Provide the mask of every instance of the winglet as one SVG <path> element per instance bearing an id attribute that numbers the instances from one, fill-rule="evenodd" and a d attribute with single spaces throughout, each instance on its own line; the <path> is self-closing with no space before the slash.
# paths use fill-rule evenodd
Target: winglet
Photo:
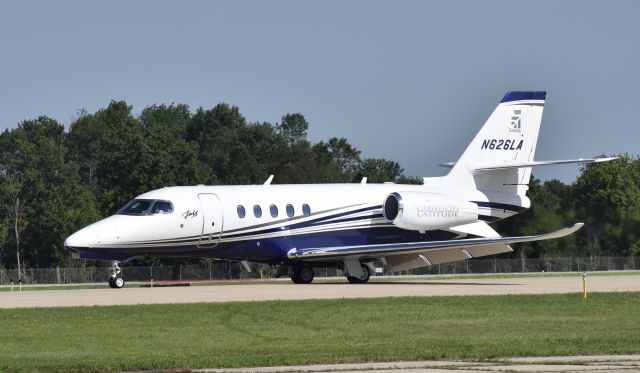
<path id="1" fill-rule="evenodd" d="M 363 177 L 360 183 L 361 184 L 366 184 L 367 182 L 367 177 L 365 177 L 367 176 Z"/>
<path id="2" fill-rule="evenodd" d="M 265 181 L 263 185 L 270 185 L 274 177 L 274 175 L 270 175 L 268 179 Z"/>
<path id="3" fill-rule="evenodd" d="M 621 157 L 608 157 L 606 158 L 595 158 L 594 161 L 595 163 L 611 161 L 617 159 Z"/>
<path id="4" fill-rule="evenodd" d="M 553 239 L 564 237 L 573 234 L 584 226 L 584 223 L 580 222 L 573 224 L 573 226 L 564 228 L 558 230 L 544 235 L 540 235 L 538 240 L 542 240 Z"/>

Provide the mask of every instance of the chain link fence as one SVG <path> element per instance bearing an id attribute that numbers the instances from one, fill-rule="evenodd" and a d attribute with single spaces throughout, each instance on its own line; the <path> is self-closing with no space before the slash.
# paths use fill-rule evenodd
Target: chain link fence
<path id="1" fill-rule="evenodd" d="M 399 272 L 391 272 L 387 267 L 376 268 L 376 276 L 397 275 L 440 275 L 518 273 L 563 272 L 622 271 L 640 270 L 640 257 L 591 257 L 589 258 L 551 258 L 529 259 L 476 259 L 436 265 Z M 251 264 L 251 273 L 239 263 L 224 263 L 214 262 L 209 264 L 199 265 L 169 266 L 122 266 L 122 273 L 127 281 L 193 281 L 268 278 L 275 278 L 276 266 Z M 17 270 L 0 269 L 0 285 L 7 285 L 20 279 L 23 284 L 54 284 L 99 283 L 106 282 L 111 273 L 111 267 L 59 268 L 25 269 L 20 277 Z M 317 268 L 315 272 L 317 277 L 331 277 L 342 276 L 342 272 L 335 268 Z"/>

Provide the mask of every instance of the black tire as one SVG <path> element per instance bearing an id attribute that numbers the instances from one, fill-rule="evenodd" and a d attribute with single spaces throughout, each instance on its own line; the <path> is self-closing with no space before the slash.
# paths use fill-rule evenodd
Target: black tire
<path id="1" fill-rule="evenodd" d="M 347 276 L 347 279 L 350 283 L 355 284 L 363 284 L 368 282 L 370 278 L 370 271 L 368 266 L 364 265 L 361 266 L 365 274 L 365 278 L 359 278 L 351 276 Z"/>
<path id="2" fill-rule="evenodd" d="M 123 277 L 117 277 L 113 279 L 114 287 L 114 288 L 119 289 L 124 287 L 125 283 L 125 281 Z"/>
<path id="3" fill-rule="evenodd" d="M 114 278 L 113 277 L 109 277 L 108 282 L 108 283 L 110 287 L 111 288 L 115 288 Z"/>
<path id="4" fill-rule="evenodd" d="M 308 284 L 312 282 L 314 277 L 314 272 L 312 267 L 308 266 L 304 266 L 300 267 L 296 266 L 292 268 L 290 276 L 291 280 L 296 284 Z"/>
<path id="5" fill-rule="evenodd" d="M 314 277 L 314 272 L 312 267 L 301 267 L 299 273 L 299 277 L 301 281 L 301 283 L 306 284 L 310 283 L 313 281 Z"/>
<path id="6" fill-rule="evenodd" d="M 301 282 L 299 278 L 295 272 L 293 271 L 292 271 L 289 276 L 293 283 L 296 284 L 300 284 Z"/>

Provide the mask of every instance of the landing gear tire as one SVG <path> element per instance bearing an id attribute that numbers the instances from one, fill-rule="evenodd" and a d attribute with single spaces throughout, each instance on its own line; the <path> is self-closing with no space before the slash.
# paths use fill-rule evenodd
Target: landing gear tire
<path id="1" fill-rule="evenodd" d="M 119 288 L 117 289 L 124 287 L 125 283 L 123 277 L 116 277 L 114 280 L 114 288 Z"/>
<path id="2" fill-rule="evenodd" d="M 370 271 L 368 266 L 364 265 L 362 265 L 362 270 L 364 273 L 364 277 L 360 278 L 352 276 L 347 276 L 347 279 L 350 283 L 355 284 L 363 284 L 368 282 L 370 278 Z"/>
<path id="3" fill-rule="evenodd" d="M 124 281 L 123 277 L 110 277 L 108 281 L 110 287 L 115 289 L 119 289 L 124 287 L 125 283 L 125 279 Z"/>
<path id="4" fill-rule="evenodd" d="M 294 266 L 291 271 L 290 276 L 291 280 L 296 284 L 308 284 L 312 282 L 314 278 L 314 272 L 312 267 L 307 266 L 297 267 L 299 266 Z"/>

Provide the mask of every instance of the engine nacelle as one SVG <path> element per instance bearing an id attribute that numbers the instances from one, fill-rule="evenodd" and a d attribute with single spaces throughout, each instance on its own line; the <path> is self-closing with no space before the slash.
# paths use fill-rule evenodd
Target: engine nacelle
<path id="1" fill-rule="evenodd" d="M 387 196 L 383 205 L 383 214 L 386 219 L 391 222 L 397 227 L 409 230 L 424 231 L 446 228 L 471 223 L 477 221 L 478 217 L 478 208 L 477 204 L 452 197 L 438 194 L 419 192 L 396 192 Z"/>

